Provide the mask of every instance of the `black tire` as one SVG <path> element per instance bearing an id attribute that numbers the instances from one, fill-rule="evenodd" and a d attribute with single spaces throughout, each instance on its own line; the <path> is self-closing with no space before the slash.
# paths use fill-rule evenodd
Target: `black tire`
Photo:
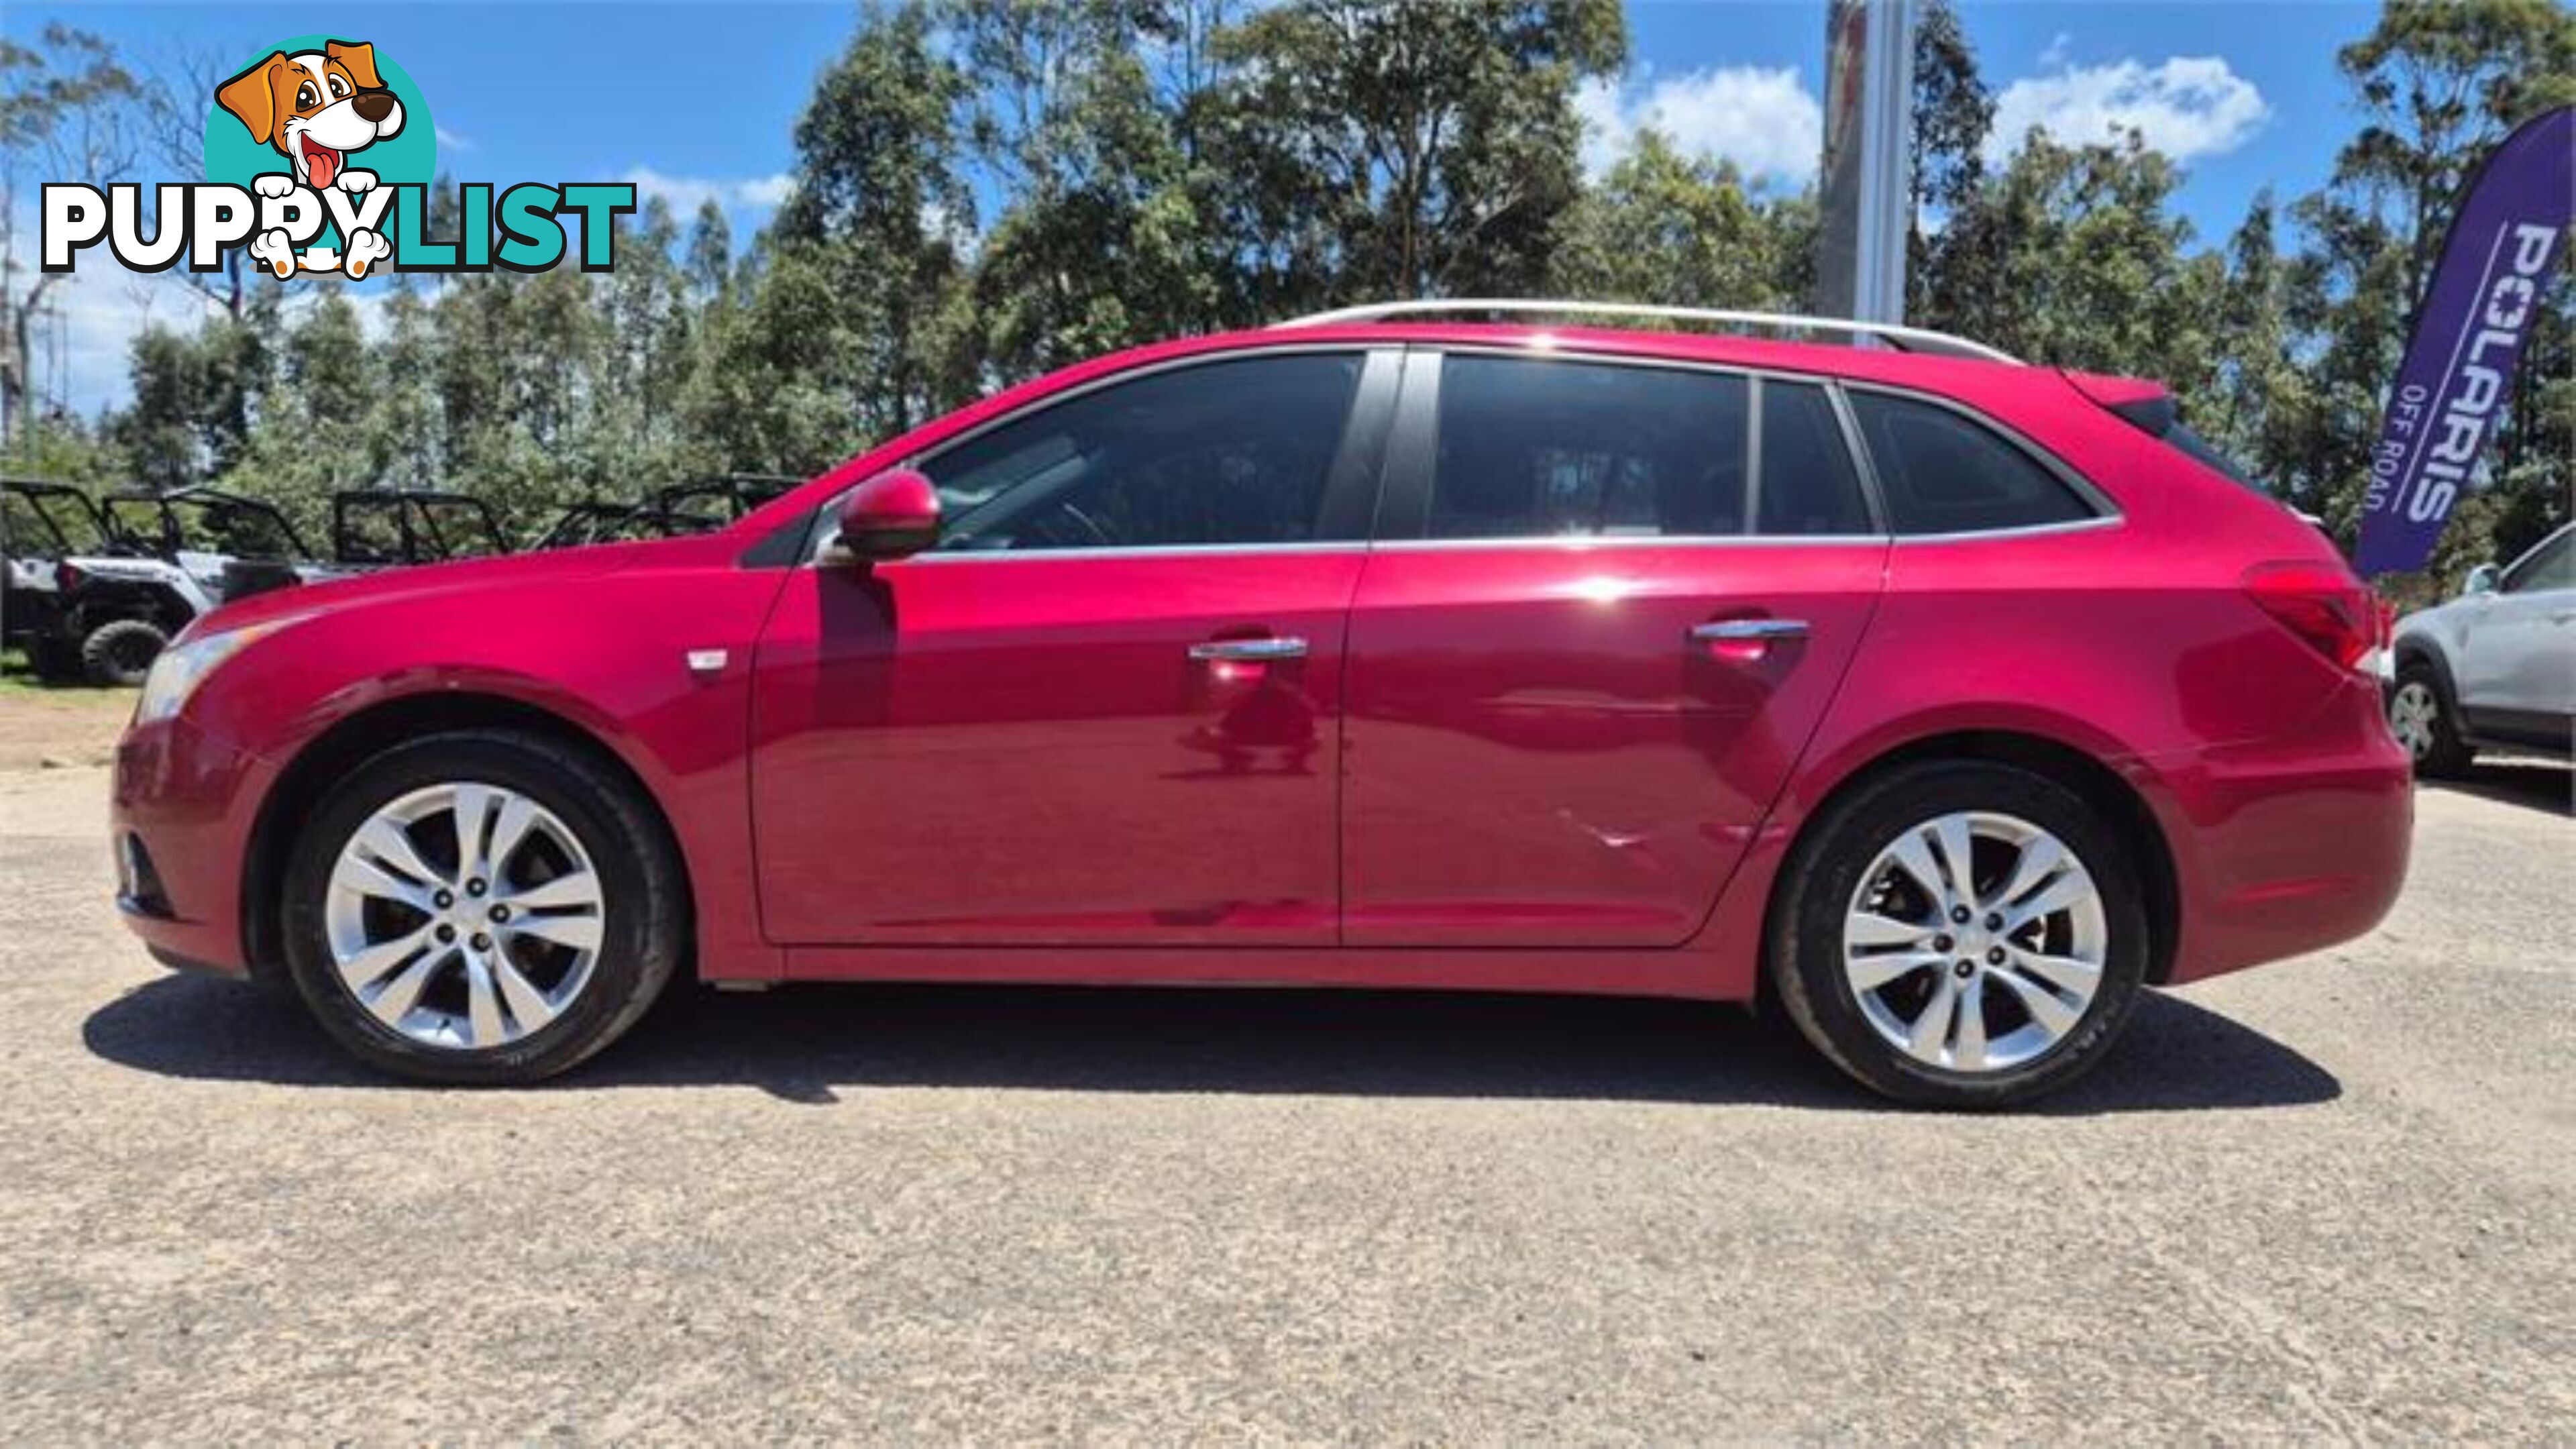
<path id="1" fill-rule="evenodd" d="M 652 1005 L 688 951 L 690 920 L 683 869 L 662 819 L 638 789 L 587 749 L 541 734 L 495 729 L 441 733 L 398 745 L 359 764 L 323 798 L 290 850 L 281 917 L 289 971 L 298 993 L 331 1036 L 365 1063 L 398 1076 L 442 1085 L 497 1086 L 530 1084 L 571 1069 L 620 1037 Z M 488 1048 L 443 1047 L 419 1042 L 376 1019 L 341 981 L 326 936 L 325 907 L 330 876 L 346 841 L 383 806 L 418 789 L 461 781 L 485 783 L 516 791 L 552 812 L 577 836 L 599 876 L 603 899 L 601 939 L 589 980 L 553 1020 L 514 1041 Z"/>
<path id="2" fill-rule="evenodd" d="M 27 648 L 29 665 L 37 679 L 48 684 L 66 684 L 81 681 L 86 672 L 77 647 L 70 641 L 50 635 L 29 641 Z"/>
<path id="3" fill-rule="evenodd" d="M 85 676 L 98 685 L 133 687 L 142 684 L 154 659 L 168 645 L 168 635 L 156 624 L 140 618 L 112 619 L 90 630 L 82 640 L 80 654 Z"/>
<path id="4" fill-rule="evenodd" d="M 2079 795 L 2050 779 L 2018 767 L 1982 761 L 1936 760 L 1901 766 L 1846 791 L 1809 825 L 1784 872 L 1767 929 L 1767 968 L 1778 998 L 1803 1035 L 1834 1064 L 1866 1087 L 1898 1101 L 1946 1108 L 1989 1109 L 2020 1105 L 2064 1086 L 2100 1062 L 2125 1022 L 2145 977 L 2149 955 L 2148 915 L 2135 856 L 2124 836 Z M 1845 920 L 1871 866 L 1904 832 L 1956 811 L 2011 815 L 2049 833 L 2084 865 L 2101 900 L 2106 939 L 2100 981 L 2090 1002 L 2054 1045 L 2027 1062 L 1994 1071 L 1964 1072 L 1919 1061 L 1883 1038 L 1867 1017 L 1843 965 Z"/>
<path id="5" fill-rule="evenodd" d="M 2409 744 L 2409 753 L 2417 775 L 2432 778 L 2458 776 L 2468 771 L 2477 752 L 2461 736 L 2455 701 L 2441 670 L 2419 659 L 2406 662 L 2398 670 L 2396 691 L 2391 695 L 2392 722 L 2397 699 L 2412 687 L 2420 687 L 2429 693 L 2433 704 L 2427 739 L 2420 745 Z"/>

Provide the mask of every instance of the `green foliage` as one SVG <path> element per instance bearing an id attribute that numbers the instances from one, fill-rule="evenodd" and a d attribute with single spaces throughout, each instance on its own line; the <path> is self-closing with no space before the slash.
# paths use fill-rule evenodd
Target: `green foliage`
<path id="1" fill-rule="evenodd" d="M 1562 214 L 1551 261 L 1549 295 L 1670 305 L 1790 310 L 1797 299 L 1790 257 L 1806 238 L 1785 209 L 1752 200 L 1732 166 L 1707 159 L 1685 157 L 1651 129 L 1640 133 L 1635 151 L 1618 162 Z"/>
<path id="2" fill-rule="evenodd" d="M 94 482 L 218 483 L 279 501 L 309 533 L 340 486 L 449 487 L 480 493 L 525 528 L 578 497 L 620 497 L 722 470 L 810 474 L 977 395 L 1106 350 L 1357 301 L 1435 295 L 1549 295 L 1725 307 L 1794 308 L 1813 292 L 1816 198 L 1754 191 L 1731 167 L 1649 132 L 1601 175 L 1582 172 L 1576 89 L 1623 72 L 1627 41 L 1617 0 L 871 0 L 796 123 L 792 188 L 763 231 L 739 240 L 714 202 L 684 220 L 657 201 L 623 225 L 615 271 L 387 279 L 357 292 L 254 282 L 193 331 L 152 330 L 133 344 L 133 402 L 94 426 L 23 405 L 25 336 L 9 339 L 12 467 Z M 2181 172 L 2136 139 L 2074 146 L 2039 136 L 1990 161 L 1995 104 L 1953 10 L 1930 0 L 1917 31 L 1909 317 L 2051 363 L 2167 380 L 2195 426 L 2284 496 L 2350 539 L 2382 397 L 2468 167 L 2523 117 L 2576 97 L 2576 15 L 2548 0 L 2396 1 L 2336 56 L 2360 121 L 2325 189 L 2293 200 L 2262 194 L 2229 236 L 2197 239 L 2173 207 Z M 2554 287 L 2482 490 L 2465 500 L 2420 594 L 2564 521 L 2576 442 L 2576 284 Z M 130 131 L 126 108 L 167 109 L 95 38 L 56 28 L 35 49 L 0 39 L 0 129 L 17 157 Z M 433 190 L 433 234 L 453 229 L 453 193 Z"/>

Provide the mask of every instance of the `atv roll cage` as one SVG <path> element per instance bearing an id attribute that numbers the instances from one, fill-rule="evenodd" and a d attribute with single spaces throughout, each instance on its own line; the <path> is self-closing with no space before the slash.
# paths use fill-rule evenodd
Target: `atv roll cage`
<path id="1" fill-rule="evenodd" d="M 664 488 L 652 495 L 652 508 L 678 518 L 709 521 L 706 531 L 735 522 L 762 505 L 784 494 L 805 480 L 776 475 L 733 473 Z"/>
<path id="2" fill-rule="evenodd" d="M 283 513 L 272 504 L 203 486 L 193 486 L 162 493 L 131 489 L 104 496 L 100 509 L 111 533 L 143 552 L 174 560 L 184 550 L 252 560 L 290 562 L 315 558 Z"/>
<path id="3" fill-rule="evenodd" d="M 69 484 L 36 479 L 0 478 L 0 553 L 13 558 L 56 560 L 76 555 L 93 556 L 114 553 L 116 538 L 97 504 L 86 491 Z"/>
<path id="4" fill-rule="evenodd" d="M 545 532 L 527 546 L 531 551 L 591 544 L 683 536 L 709 532 L 726 526 L 805 481 L 777 475 L 733 473 L 662 488 L 631 504 L 587 499 L 569 506 Z"/>
<path id="5" fill-rule="evenodd" d="M 362 567 L 411 565 L 502 554 L 510 551 L 492 509 L 484 500 L 458 493 L 369 489 L 343 491 L 333 494 L 331 532 L 333 559 L 340 564 Z"/>

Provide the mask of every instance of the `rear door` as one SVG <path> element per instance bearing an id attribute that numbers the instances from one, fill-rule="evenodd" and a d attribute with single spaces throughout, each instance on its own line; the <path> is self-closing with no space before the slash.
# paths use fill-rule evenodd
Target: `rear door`
<path id="1" fill-rule="evenodd" d="M 1853 463 L 1837 398 L 1814 380 L 1604 360 L 1458 349 L 1410 355 L 1379 534 L 1355 595 L 1349 647 L 1343 873 L 1345 943 L 1357 946 L 1665 947 L 1697 930 L 1819 720 L 1875 607 L 1889 549 Z"/>

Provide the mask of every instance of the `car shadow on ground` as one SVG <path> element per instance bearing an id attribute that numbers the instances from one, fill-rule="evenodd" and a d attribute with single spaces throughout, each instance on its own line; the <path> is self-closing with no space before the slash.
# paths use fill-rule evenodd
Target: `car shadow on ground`
<path id="1" fill-rule="evenodd" d="M 2420 780 L 2421 788 L 2471 795 L 2500 803 L 2522 806 L 2567 817 L 2576 816 L 2576 773 L 2563 764 L 2539 760 L 2478 761 L 2463 774 L 2454 778 Z"/>
<path id="2" fill-rule="evenodd" d="M 1785 1021 L 1721 1005 L 1624 999 L 1347 991 L 866 986 L 793 987 L 754 996 L 675 990 L 628 1039 L 546 1090 L 686 1085 L 751 1085 L 789 1103 L 834 1104 L 842 1087 L 955 1087 L 1138 1092 L 1545 1098 L 1758 1104 L 1836 1110 L 1890 1110 L 1822 1065 Z M 294 1002 L 228 981 L 174 975 L 133 990 L 89 1016 L 82 1035 L 93 1054 L 133 1069 L 182 1078 L 402 1090 L 345 1059 Z M 2149 992 L 2112 1058 L 2041 1109 L 2058 1114 L 2292 1106 L 2333 1100 L 2342 1090 L 2335 1076 L 2289 1047 L 2188 1001 Z"/>

